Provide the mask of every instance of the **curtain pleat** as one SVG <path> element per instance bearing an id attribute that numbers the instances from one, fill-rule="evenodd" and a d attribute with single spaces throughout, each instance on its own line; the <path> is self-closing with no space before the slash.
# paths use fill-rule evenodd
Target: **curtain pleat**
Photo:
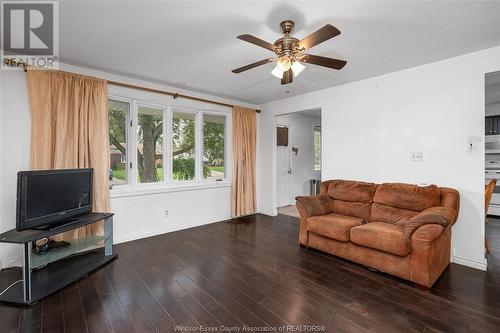
<path id="1" fill-rule="evenodd" d="M 43 169 L 94 168 L 93 187 L 93 209 L 97 212 L 108 212 L 110 208 L 109 187 L 107 174 L 109 167 L 108 119 L 107 96 L 107 84 L 105 80 L 65 72 L 28 69 L 27 74 L 27 83 L 31 115 L 31 139 L 30 166 L 32 170 Z M 80 228 L 72 232 L 65 233 L 62 238 L 71 239 L 88 235 L 103 235 L 103 223 L 97 223 L 90 226 Z"/>
<path id="2" fill-rule="evenodd" d="M 256 114 L 255 110 L 250 109 L 238 106 L 234 106 L 232 115 L 233 131 L 233 163 L 232 196 L 231 212 L 233 217 L 236 217 L 256 213 Z"/>

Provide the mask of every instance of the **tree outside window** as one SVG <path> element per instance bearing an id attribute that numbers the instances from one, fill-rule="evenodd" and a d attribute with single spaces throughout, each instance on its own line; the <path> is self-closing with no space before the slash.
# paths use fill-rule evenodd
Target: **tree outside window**
<path id="1" fill-rule="evenodd" d="M 195 178 L 195 135 L 196 115 L 193 113 L 174 112 L 172 122 L 172 135 L 173 157 L 173 163 L 172 178 L 175 180 L 191 180 Z"/>
<path id="2" fill-rule="evenodd" d="M 224 179 L 225 177 L 225 116 L 213 115 L 204 115 L 203 120 L 204 120 L 203 127 L 203 156 L 204 178 L 209 179 Z"/>
<path id="3" fill-rule="evenodd" d="M 113 100 L 109 100 L 108 104 L 109 108 L 108 119 L 109 117 L 109 129 L 110 151 L 110 183 L 113 185 L 127 184 L 127 120 L 130 109 L 130 104 L 127 102 Z"/>
<path id="4" fill-rule="evenodd" d="M 137 146 L 137 180 L 141 183 L 150 183 L 163 181 L 163 121 L 163 109 L 143 106 L 138 106 Z"/>

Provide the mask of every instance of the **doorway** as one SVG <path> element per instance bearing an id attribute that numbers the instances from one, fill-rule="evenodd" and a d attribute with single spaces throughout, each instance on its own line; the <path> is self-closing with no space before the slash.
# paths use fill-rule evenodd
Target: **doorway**
<path id="1" fill-rule="evenodd" d="M 312 109 L 276 116 L 276 142 L 277 202 L 278 213 L 295 217 L 299 217 L 295 204 L 295 196 L 312 195 L 319 193 L 319 185 L 321 178 L 321 109 Z"/>
<path id="2" fill-rule="evenodd" d="M 500 72 L 495 72 L 486 74 L 485 79 L 485 187 L 485 194 L 486 200 L 490 200 L 489 204 L 486 208 L 485 231 L 485 254 L 488 263 L 487 270 L 491 273 L 500 273 Z M 488 189 L 491 185 L 491 190 Z"/>

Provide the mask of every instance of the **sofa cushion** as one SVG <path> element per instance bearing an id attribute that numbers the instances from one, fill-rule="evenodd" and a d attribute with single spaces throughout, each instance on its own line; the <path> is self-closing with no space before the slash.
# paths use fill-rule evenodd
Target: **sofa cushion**
<path id="1" fill-rule="evenodd" d="M 329 215 L 317 216 L 311 217 L 307 219 L 307 230 L 314 233 L 330 238 L 340 241 L 347 242 L 349 241 L 349 233 L 351 228 L 361 225 L 363 222 L 363 220 L 359 218 L 334 214 L 327 214 Z"/>
<path id="2" fill-rule="evenodd" d="M 379 186 L 378 187 L 373 198 L 373 202 L 376 203 L 399 208 L 416 211 L 421 211 L 431 207 L 438 206 L 441 204 L 441 193 L 439 189 L 436 185 L 425 186 L 421 186 L 409 184 L 395 183 L 386 183 Z"/>
<path id="3" fill-rule="evenodd" d="M 337 214 L 342 215 L 360 218 L 366 221 L 370 221 L 370 216 L 371 204 L 358 202 L 352 202 L 340 200 L 333 199 L 331 204 L 332 208 L 332 212 Z"/>
<path id="4" fill-rule="evenodd" d="M 396 223 L 402 220 L 407 220 L 417 215 L 420 212 L 385 205 L 377 203 L 372 203 L 371 208 L 370 221 L 377 221 L 389 223 Z"/>
<path id="5" fill-rule="evenodd" d="M 403 227 L 398 225 L 390 224 L 383 222 L 372 222 L 352 228 L 350 231 L 350 241 L 356 244 L 400 256 L 407 256 L 410 252 L 410 242 L 408 238 L 404 236 Z"/>
<path id="6" fill-rule="evenodd" d="M 368 183 L 355 181 L 341 180 L 332 180 L 328 182 L 327 195 L 334 199 L 345 201 L 366 203 L 371 204 L 377 185 L 372 183 Z"/>

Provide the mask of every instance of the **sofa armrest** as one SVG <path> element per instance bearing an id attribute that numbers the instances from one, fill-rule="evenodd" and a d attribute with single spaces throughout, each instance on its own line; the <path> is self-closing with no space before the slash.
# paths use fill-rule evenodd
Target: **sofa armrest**
<path id="1" fill-rule="evenodd" d="M 407 221 L 404 225 L 404 233 L 406 237 L 411 238 L 413 234 L 423 226 L 431 224 L 439 225 L 445 228 L 450 225 L 451 225 L 456 221 L 457 215 L 455 210 L 447 207 L 439 206 L 437 207 L 433 207 L 426 209 Z M 423 235 L 428 229 L 430 230 L 432 228 L 424 228 L 420 235 Z"/>
<path id="2" fill-rule="evenodd" d="M 442 234 L 446 227 L 439 224 L 425 224 L 416 229 L 414 233 L 412 234 L 411 239 L 412 243 L 430 243 L 436 239 Z"/>
<path id="3" fill-rule="evenodd" d="M 308 218 L 312 216 L 326 215 L 332 212 L 332 209 L 330 199 L 327 195 L 322 194 L 314 196 L 296 196 L 296 205 L 300 214 L 301 218 Z"/>

